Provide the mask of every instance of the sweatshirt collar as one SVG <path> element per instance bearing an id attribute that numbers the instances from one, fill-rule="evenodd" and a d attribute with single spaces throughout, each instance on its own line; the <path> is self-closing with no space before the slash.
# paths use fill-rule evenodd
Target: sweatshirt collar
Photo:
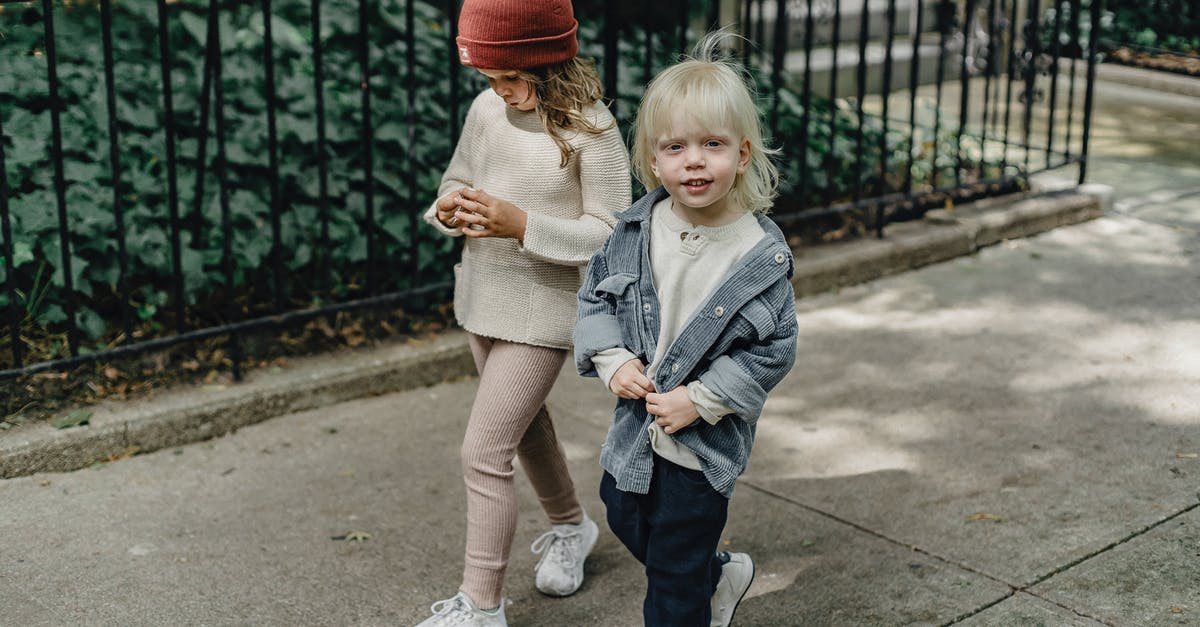
<path id="1" fill-rule="evenodd" d="M 634 224 L 644 222 L 650 218 L 654 205 L 669 195 L 666 189 L 660 185 L 659 187 L 647 193 L 626 210 L 615 214 L 619 222 Z M 766 234 L 771 240 L 771 246 L 777 246 L 781 248 L 781 252 L 786 255 L 788 263 L 787 272 L 788 277 L 792 275 L 794 261 L 793 256 L 784 234 L 773 220 L 762 214 L 756 214 L 756 218 Z"/>

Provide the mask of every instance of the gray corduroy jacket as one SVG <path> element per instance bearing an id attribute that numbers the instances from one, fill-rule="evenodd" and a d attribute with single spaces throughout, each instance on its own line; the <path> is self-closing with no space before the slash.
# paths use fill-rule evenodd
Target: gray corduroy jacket
<path id="1" fill-rule="evenodd" d="M 787 374 L 795 360 L 797 328 L 793 290 L 789 281 L 793 266 L 792 254 L 780 229 L 769 219 L 761 215 L 757 217 L 766 235 L 730 269 L 723 281 L 696 310 L 662 358 L 652 383 L 662 393 L 698 379 L 734 411 L 714 425 L 701 419 L 672 436 L 695 453 L 710 484 L 723 495 L 730 498 L 737 477 L 746 469 L 753 442 L 756 424 L 769 391 Z M 659 331 L 659 305 L 653 283 L 649 253 L 651 208 L 667 191 L 658 187 L 616 217 L 619 223 L 603 247 L 592 258 L 578 296 L 579 309 L 574 335 L 575 361 L 582 376 L 598 376 L 591 358 L 602 350 L 623 346 L 644 361 L 654 354 Z M 647 414 L 644 400 L 618 399 L 613 420 L 601 452 L 601 466 L 615 478 L 619 490 L 645 494 L 649 489 L 653 457 L 647 431 L 653 419 Z"/>

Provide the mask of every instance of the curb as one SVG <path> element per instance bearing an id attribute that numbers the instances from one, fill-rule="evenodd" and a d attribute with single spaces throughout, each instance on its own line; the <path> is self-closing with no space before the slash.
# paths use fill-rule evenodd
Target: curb
<path id="1" fill-rule="evenodd" d="M 856 284 L 957 257 L 972 254 L 984 247 L 1009 239 L 1025 237 L 1059 227 L 1101 217 L 1107 202 L 1107 191 L 1091 185 L 1086 192 L 1071 190 L 1045 193 L 1038 195 L 989 199 L 956 208 L 952 211 L 939 210 L 928 214 L 925 220 L 888 225 L 886 239 L 868 238 L 797 251 L 795 272 L 792 283 L 798 298 Z"/>
<path id="2" fill-rule="evenodd" d="M 191 386 L 128 403 L 112 402 L 95 405 L 88 426 L 58 430 L 47 423 L 32 424 L 0 435 L 0 480 L 42 472 L 66 472 L 125 455 L 146 452 L 205 440 L 235 432 L 239 428 L 281 415 L 313 409 L 363 397 L 428 386 L 464 376 L 475 369 L 463 331 L 452 331 L 424 341 L 415 340 L 360 352 L 345 352 L 294 360 L 295 366 L 279 372 L 252 372 L 243 383 L 231 386 Z"/>
<path id="3" fill-rule="evenodd" d="M 1157 91 L 1192 97 L 1200 98 L 1200 78 L 1163 71 L 1139 68 L 1112 63 L 1099 63 L 1097 67 L 1096 78 L 1100 80 Z"/>
<path id="4" fill-rule="evenodd" d="M 0 433 L 0 480 L 50 471 L 67 472 L 100 462 L 218 437 L 270 418 L 365 397 L 419 388 L 473 374 L 474 368 L 465 333 L 456 329 L 425 340 L 411 340 L 365 351 L 349 351 L 294 360 L 287 370 L 254 372 L 236 386 L 190 386 L 131 402 L 105 402 L 91 408 L 93 414 L 87 426 L 58 430 L 46 422 Z M 808 296 L 976 252 L 989 245 L 1100 217 L 1107 203 L 1105 189 L 1080 189 L 984 200 L 949 211 L 934 211 L 926 220 L 890 225 L 885 240 L 863 239 L 797 251 L 793 283 L 797 297 Z"/>

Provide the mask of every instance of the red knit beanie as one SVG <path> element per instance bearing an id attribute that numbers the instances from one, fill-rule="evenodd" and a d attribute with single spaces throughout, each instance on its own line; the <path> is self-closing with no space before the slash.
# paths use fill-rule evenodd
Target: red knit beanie
<path id="1" fill-rule="evenodd" d="M 465 0 L 459 16 L 459 35 L 456 40 L 462 64 L 481 69 L 508 69 L 525 70 L 568 60 L 575 57 L 578 51 L 576 33 L 578 26 L 570 0 Z"/>

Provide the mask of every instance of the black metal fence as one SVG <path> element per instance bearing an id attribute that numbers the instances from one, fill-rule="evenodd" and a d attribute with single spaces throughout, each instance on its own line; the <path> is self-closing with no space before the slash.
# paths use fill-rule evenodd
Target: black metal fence
<path id="1" fill-rule="evenodd" d="M 41 2 L 0 2 L 0 70 L 0 101 L 0 214 L 5 338 L 0 381 L 139 354 L 211 337 L 227 337 L 234 377 L 240 377 L 242 335 L 343 311 L 445 299 L 452 247 L 418 226 L 418 213 L 431 200 L 469 99 L 484 85 L 460 67 L 454 47 L 457 1 L 361 0 L 355 5 L 306 0 L 121 3 L 117 22 L 111 0 Z M 832 0 L 640 3 L 576 1 L 584 54 L 595 57 L 618 120 L 626 125 L 647 79 L 708 27 L 735 24 L 747 41 L 738 53 L 755 76 L 786 180 L 774 218 L 793 233 L 821 222 L 860 223 L 882 238 L 887 223 L 919 216 L 929 207 L 1021 189 L 1031 173 L 1078 163 L 1081 183 L 1086 171 L 1096 40 L 1100 10 L 1082 18 L 1079 0 L 1058 1 L 1050 14 L 1038 0 Z M 101 41 L 100 72 L 90 75 L 61 58 L 88 36 Z M 155 59 L 118 57 L 114 40 L 129 50 L 152 39 Z M 96 118 L 105 121 L 102 143 L 72 130 Z M 155 85 L 154 106 L 136 100 L 136 86 Z M 77 86 L 63 94 L 64 68 Z M 69 24 L 71 41 L 54 29 Z M 88 31 L 98 12 L 99 32 Z"/>

